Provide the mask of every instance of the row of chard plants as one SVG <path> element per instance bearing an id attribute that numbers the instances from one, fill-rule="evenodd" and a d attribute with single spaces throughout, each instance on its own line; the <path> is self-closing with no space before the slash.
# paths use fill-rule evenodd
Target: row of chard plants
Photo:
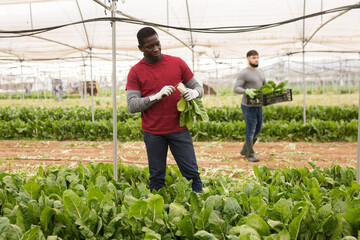
<path id="1" fill-rule="evenodd" d="M 79 107 L 67 108 L 20 108 L 9 107 L 0 109 L 0 139 L 25 139 L 48 140 L 111 140 L 113 130 L 112 109 L 95 108 L 94 113 L 94 122 L 92 122 L 92 113 L 90 108 Z M 306 108 L 307 123 L 303 124 L 303 108 L 299 106 L 269 106 L 264 108 L 264 125 L 260 136 L 262 141 L 284 140 L 297 141 L 301 140 L 310 141 L 347 141 L 351 142 L 357 140 L 357 128 L 358 110 L 357 106 L 339 107 L 312 106 Z M 196 121 L 190 130 L 195 141 L 230 140 L 243 140 L 245 128 L 242 111 L 239 107 L 205 108 L 209 118 L 208 122 Z M 141 127 L 140 114 L 130 114 L 126 108 L 119 108 L 117 112 L 118 130 L 117 134 L 120 141 L 133 141 L 142 140 L 143 133 Z"/>
<path id="2" fill-rule="evenodd" d="M 31 176 L 0 172 L 0 239 L 18 240 L 33 239 L 43 240 L 78 239 L 170 239 L 271 240 L 310 239 L 354 240 L 360 238 L 360 186 L 355 180 L 356 173 L 354 168 L 333 165 L 329 168 L 321 169 L 313 163 L 309 162 L 313 169 L 303 167 L 278 169 L 271 171 L 265 166 L 254 166 L 253 174 L 236 178 L 223 174 L 217 177 L 203 177 L 204 193 L 194 193 L 191 189 L 191 183 L 184 179 L 176 167 L 168 166 L 166 174 L 166 188 L 149 193 L 148 176 L 148 169 L 132 165 L 118 165 L 118 181 L 113 180 L 112 164 L 90 163 L 86 166 L 81 163 L 75 168 L 64 165 L 41 168 Z"/>

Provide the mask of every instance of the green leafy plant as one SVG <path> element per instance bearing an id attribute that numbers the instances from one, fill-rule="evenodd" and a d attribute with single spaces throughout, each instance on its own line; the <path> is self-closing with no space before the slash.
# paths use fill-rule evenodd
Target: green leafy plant
<path id="1" fill-rule="evenodd" d="M 149 190 L 148 169 L 133 165 L 118 164 L 118 181 L 113 180 L 113 164 L 89 162 L 86 166 L 81 161 L 78 166 L 73 168 L 65 165 L 53 165 L 45 168 L 41 167 L 31 177 L 1 172 L 0 177 L 0 239 L 12 239 L 16 240 L 29 239 L 54 240 L 61 239 L 90 239 L 94 240 L 117 239 L 224 239 L 355 239 L 359 238 L 360 186 L 356 181 L 356 170 L 351 167 L 342 167 L 334 164 L 329 167 L 321 168 L 310 161 L 311 170 L 305 167 L 273 169 L 257 165 L 253 167 L 254 175 L 234 178 L 224 174 L 219 177 L 211 176 L 202 176 L 204 191 L 200 194 L 192 191 L 190 182 L 183 178 L 177 167 L 169 166 L 166 170 L 166 191 L 164 187 L 157 192 Z"/>
<path id="2" fill-rule="evenodd" d="M 182 96 L 181 98 L 177 104 L 177 108 L 180 113 L 180 126 L 185 126 L 190 129 L 193 125 L 194 120 L 195 121 L 205 121 L 205 122 L 209 121 L 209 118 L 203 104 L 201 99 L 197 98 L 187 102 L 185 100 Z M 182 93 L 186 91 L 185 86 L 181 83 L 179 83 L 177 89 Z"/>
<path id="3" fill-rule="evenodd" d="M 286 83 L 287 85 L 287 80 L 279 83 L 280 84 L 277 84 L 273 81 L 269 80 L 267 84 L 265 84 L 259 88 L 254 92 L 257 94 L 281 94 L 286 92 L 287 90 L 285 89 Z"/>

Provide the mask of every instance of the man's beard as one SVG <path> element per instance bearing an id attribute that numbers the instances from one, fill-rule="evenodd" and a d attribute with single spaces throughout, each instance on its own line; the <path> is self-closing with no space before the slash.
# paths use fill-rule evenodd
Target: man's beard
<path id="1" fill-rule="evenodd" d="M 258 64 L 254 64 L 250 63 L 250 66 L 254 68 L 257 68 L 258 66 Z"/>

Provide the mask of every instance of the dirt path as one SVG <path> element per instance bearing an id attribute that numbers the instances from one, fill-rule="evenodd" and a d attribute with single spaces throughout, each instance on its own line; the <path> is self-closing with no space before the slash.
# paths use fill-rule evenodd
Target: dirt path
<path id="1" fill-rule="evenodd" d="M 241 142 L 195 142 L 194 144 L 199 166 L 205 171 L 209 171 L 209 169 L 221 169 L 227 171 L 246 171 L 254 165 L 265 165 L 270 168 L 294 167 L 303 166 L 311 168 L 307 161 L 312 161 L 321 167 L 327 166 L 330 167 L 333 162 L 343 166 L 351 166 L 356 167 L 357 157 L 357 143 L 335 142 L 330 143 L 288 142 L 265 142 L 256 143 L 254 148 L 256 155 L 261 161 L 257 163 L 252 163 L 240 156 L 239 152 L 242 146 Z M 62 164 L 66 164 L 74 166 L 80 161 L 87 162 L 91 161 L 109 163 L 113 162 L 112 157 L 113 155 L 112 142 L 59 141 L 25 141 L 0 141 L 0 168 L 6 171 L 23 170 L 35 170 L 39 165 Z M 147 160 L 145 147 L 143 142 L 119 142 L 117 150 L 118 160 L 125 164 L 132 164 L 147 165 Z M 171 154 L 168 153 L 168 164 L 176 164 Z"/>

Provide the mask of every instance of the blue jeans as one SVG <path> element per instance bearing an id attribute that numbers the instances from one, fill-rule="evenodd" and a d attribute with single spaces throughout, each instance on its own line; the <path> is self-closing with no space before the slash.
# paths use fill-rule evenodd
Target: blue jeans
<path id="1" fill-rule="evenodd" d="M 245 141 L 249 141 L 255 139 L 256 139 L 262 128 L 263 118 L 263 116 L 262 107 L 249 107 L 242 104 L 241 107 L 244 116 L 245 126 Z"/>
<path id="2" fill-rule="evenodd" d="M 144 132 L 144 140 L 147 152 L 150 176 L 150 192 L 154 189 L 158 191 L 160 189 L 165 186 L 166 160 L 169 147 L 182 175 L 188 180 L 193 180 L 192 185 L 193 192 L 202 192 L 202 183 L 199 172 L 192 140 L 189 130 L 183 130 L 175 133 L 160 135 L 151 134 L 147 132 Z"/>

